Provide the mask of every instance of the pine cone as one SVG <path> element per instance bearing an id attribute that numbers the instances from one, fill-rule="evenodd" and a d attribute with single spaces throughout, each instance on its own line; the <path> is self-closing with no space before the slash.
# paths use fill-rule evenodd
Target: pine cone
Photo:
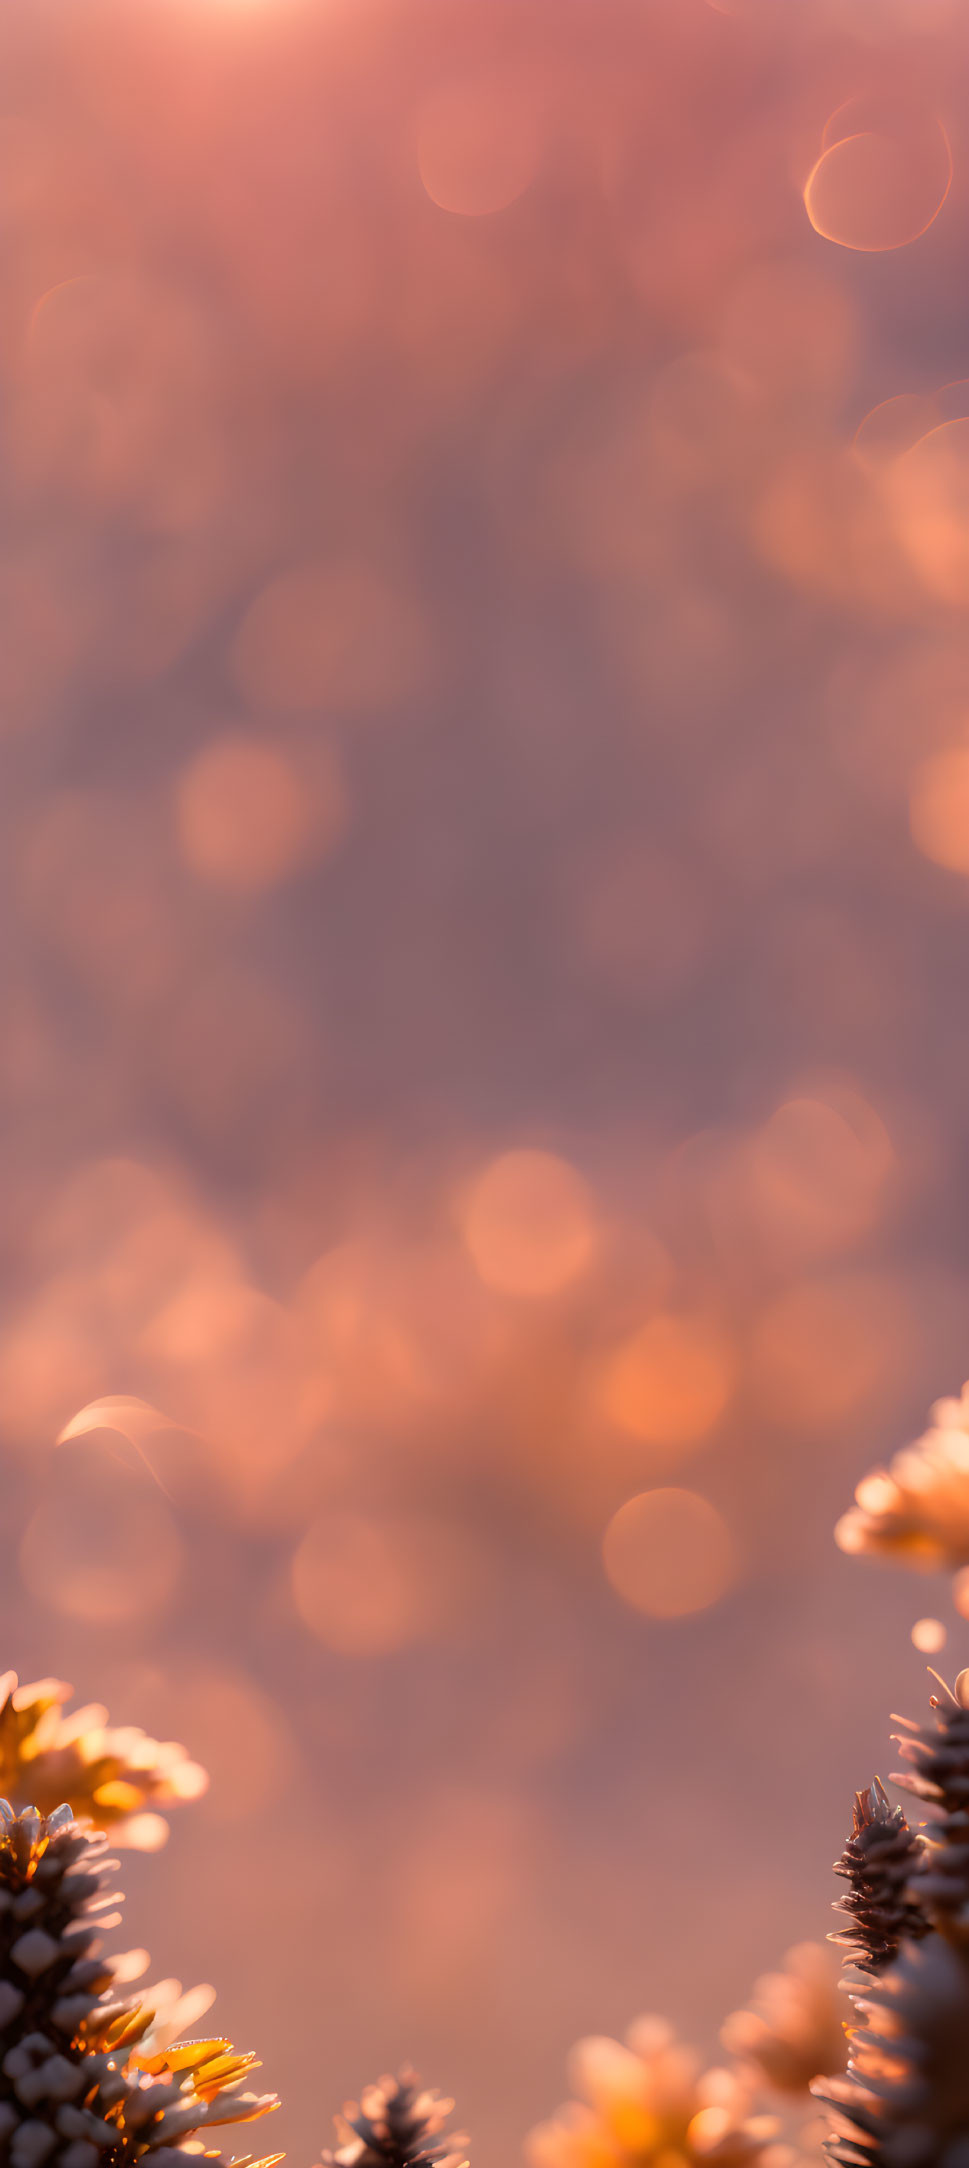
<path id="1" fill-rule="evenodd" d="M 0 1792 L 19 1806 L 34 1805 L 47 1814 L 64 1801 L 99 1828 L 111 1828 L 114 1842 L 150 1850 L 166 1840 L 168 1826 L 154 1809 L 198 1797 L 209 1782 L 205 1771 L 175 1742 L 158 1742 L 136 1727 L 108 1728 L 106 1709 L 94 1704 L 66 1716 L 63 1709 L 74 1689 L 52 1678 L 19 1687 L 15 1672 L 0 1675 Z"/>
<path id="2" fill-rule="evenodd" d="M 955 1692 L 947 1702 L 933 1696 L 934 1723 L 900 1738 L 898 1743 L 910 1769 L 892 1776 L 892 1781 L 921 1799 L 938 1807 L 941 1811 L 921 1852 L 910 1891 L 929 1920 L 943 1932 L 960 1939 L 969 1938 L 969 1706 L 969 1673 L 962 1672 L 956 1682 Z"/>
<path id="3" fill-rule="evenodd" d="M 817 2081 L 811 2090 L 834 2114 L 834 2133 L 825 2150 L 844 2168 L 957 2168 L 969 2155 L 969 1966 L 963 1953 L 934 1932 L 917 1944 L 904 1944 L 897 1960 L 854 2001 L 865 2023 L 851 2032 L 847 2077 Z"/>
<path id="4" fill-rule="evenodd" d="M 456 2133 L 439 2140 L 437 2135 L 453 2108 L 453 2102 L 421 2087 L 415 2072 L 405 2068 L 397 2079 L 386 2076 L 366 2089 L 359 2104 L 350 2101 L 336 2121 L 339 2136 L 346 2134 L 346 2141 L 338 2150 L 322 2152 L 322 2168 L 379 2168 L 469 2168 L 463 2157 L 464 2136 Z"/>
<path id="5" fill-rule="evenodd" d="M 32 1807 L 18 1815 L 0 1799 L 0 2159 L 6 2168 L 174 2168 L 190 2168 L 183 2142 L 219 2123 L 253 2119 L 277 2105 L 275 2097 L 239 2093 L 236 2087 L 255 2063 L 251 2056 L 235 2056 L 226 2040 L 193 2041 L 152 2054 L 137 2051 L 152 2022 L 152 2009 L 115 1997 L 111 1967 L 101 1958 L 93 1919 L 112 1899 L 105 1892 L 107 1839 L 78 1828 L 66 1804 L 46 1819 Z M 205 2153 L 213 2168 L 225 2168 L 220 2154 Z M 250 2155 L 235 2168 L 250 2168 Z"/>
<path id="6" fill-rule="evenodd" d="M 865 1791 L 855 1794 L 853 1830 L 834 1871 L 850 1882 L 849 1894 L 834 1907 L 851 1920 L 851 1927 L 828 1938 L 848 1951 L 852 1963 L 865 1973 L 877 1974 L 892 1962 L 903 1939 L 919 1939 L 929 1931 L 929 1921 L 906 1893 L 921 1860 L 925 1846 L 911 1829 L 901 1808 L 892 1806 L 878 1777 Z"/>

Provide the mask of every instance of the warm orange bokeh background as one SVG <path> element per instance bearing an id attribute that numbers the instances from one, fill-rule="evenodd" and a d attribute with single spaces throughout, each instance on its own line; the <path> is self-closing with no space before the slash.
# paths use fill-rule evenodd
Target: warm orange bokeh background
<path id="1" fill-rule="evenodd" d="M 218 2016 L 285 2096 L 274 2139 L 307 2168 L 347 2093 L 407 2056 L 457 2098 L 479 2168 L 498 2168 L 562 2094 L 567 2045 L 659 2007 L 701 2045 L 790 1941 L 821 1936 L 852 1789 L 890 1766 L 888 1711 L 923 1699 L 911 1623 L 942 1614 L 956 1665 L 967 1652 L 942 1576 L 924 1583 L 835 1554 L 830 1531 L 860 1476 L 969 1373 L 969 1252 L 965 1224 L 969 890 L 969 67 L 964 0 L 36 0 L 32 0 L 7 0 L 0 22 L 0 751 L 5 941 L 0 956 L 2 1662 L 55 1674 L 204 1760 L 214 1780 L 158 1860 L 126 1862 L 129 1939 L 151 1945 L 158 1972 L 219 1984 Z M 66 1445 L 53 1440 L 84 1404 L 113 1393 L 138 1403 Z"/>

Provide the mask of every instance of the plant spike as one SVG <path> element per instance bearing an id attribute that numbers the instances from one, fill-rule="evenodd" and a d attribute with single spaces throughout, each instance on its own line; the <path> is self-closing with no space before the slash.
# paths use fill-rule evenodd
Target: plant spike
<path id="1" fill-rule="evenodd" d="M 924 1853 L 924 1842 L 913 1832 L 900 1806 L 892 1806 L 878 1777 L 866 1789 L 855 1794 L 852 1831 L 834 1871 L 849 1882 L 849 1893 L 835 1903 L 835 1909 L 847 1917 L 851 1925 L 828 1938 L 847 1951 L 851 1962 L 863 1973 L 878 1975 L 893 1961 L 903 1940 L 920 1938 L 928 1932 L 931 1923 L 908 1892 Z"/>
<path id="2" fill-rule="evenodd" d="M 350 2101 L 335 2121 L 344 2143 L 335 2151 L 325 2150 L 322 2155 L 323 2168 L 469 2168 L 462 2152 L 466 2141 L 462 2134 L 437 2135 L 453 2109 L 454 2102 L 422 2087 L 416 2073 L 405 2067 L 396 2078 L 385 2076 L 362 2092 L 360 2103 Z"/>
<path id="3" fill-rule="evenodd" d="M 904 1734 L 897 1742 L 908 1767 L 891 1778 L 893 1782 L 939 1810 L 923 1848 L 910 1891 L 933 1926 L 952 1939 L 969 1942 L 969 1697 L 969 1673 L 963 1671 L 956 1680 L 954 1692 L 939 1680 L 944 1694 L 930 1697 L 935 1720 Z"/>
<path id="4" fill-rule="evenodd" d="M 254 2119 L 279 2104 L 274 2096 L 239 2092 L 239 2084 L 254 2066 L 253 2056 L 236 2056 L 225 2039 L 194 2041 L 152 2051 L 149 2040 L 153 2008 L 116 1996 L 111 1965 L 102 1958 L 98 1938 L 112 1861 L 104 1834 L 80 1828 L 66 1804 L 46 1818 L 31 1806 L 20 1813 L 0 1799 L 0 2161 L 11 2168 L 190 2168 L 201 2152 L 212 2168 L 227 2168 L 222 2156 L 197 2142 L 215 2125 Z M 251 2168 L 251 2155 L 234 2168 Z"/>
<path id="5" fill-rule="evenodd" d="M 917 1943 L 908 1943 L 886 1971 L 852 1996 L 861 2023 L 849 2029 L 849 2062 L 846 2077 L 817 2080 L 810 2090 L 834 2114 L 834 2131 L 825 2148 L 839 2168 L 958 2168 L 969 2156 L 969 1971 L 964 1953 L 934 1931 Z"/>

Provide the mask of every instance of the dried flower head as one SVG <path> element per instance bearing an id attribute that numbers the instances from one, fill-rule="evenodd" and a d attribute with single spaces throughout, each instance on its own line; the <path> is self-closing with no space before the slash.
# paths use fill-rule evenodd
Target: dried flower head
<path id="1" fill-rule="evenodd" d="M 698 2057 L 675 2040 L 670 2027 L 660 2018 L 643 2018 L 630 2028 L 624 2044 L 601 2036 L 581 2040 L 573 2050 L 568 2073 L 578 2097 L 530 2133 L 526 2152 L 532 2168 L 653 2168 L 662 2161 L 662 2168 L 695 2168 L 699 2162 L 718 2163 L 720 2168 L 748 2168 L 757 2160 L 766 2168 L 779 2168 L 789 2155 L 776 2144 L 779 2125 L 774 2117 L 751 2115 L 750 2087 L 733 2071 L 713 2070 L 700 2077 Z"/>
<path id="2" fill-rule="evenodd" d="M 929 1930 L 929 1922 L 907 1892 L 924 1853 L 924 1841 L 913 1832 L 900 1806 L 892 1806 L 878 1777 L 866 1790 L 855 1795 L 853 1829 L 834 1871 L 849 1881 L 848 1894 L 834 1905 L 852 1924 L 829 1939 L 847 1951 L 854 1966 L 867 1973 L 880 1973 L 895 1957 L 903 1939 L 918 1939 Z"/>
<path id="3" fill-rule="evenodd" d="M 918 1440 L 895 1455 L 887 1471 L 878 1469 L 867 1475 L 855 1490 L 856 1504 L 837 1523 L 835 1539 L 845 1552 L 884 1555 L 926 1570 L 961 1567 L 969 1561 L 969 1383 L 959 1399 L 941 1399 L 931 1408 L 930 1427 Z"/>
<path id="4" fill-rule="evenodd" d="M 851 2031 L 848 2071 L 844 2078 L 818 2081 L 815 2093 L 834 2113 L 834 2135 L 827 2146 L 831 2158 L 847 2168 L 958 2168 L 969 2156 L 969 1970 L 964 1954 L 934 1932 L 917 1944 L 905 1944 L 893 1965 L 854 1999 L 862 2023 Z"/>
<path id="5" fill-rule="evenodd" d="M 110 1867 L 104 1834 L 80 1830 L 66 1804 L 46 1818 L 32 1807 L 19 1814 L 0 1800 L 0 2156 L 14 2168 L 187 2168 L 186 2153 L 226 2168 L 221 2156 L 203 2144 L 213 2126 L 258 2118 L 278 2104 L 274 2095 L 257 2096 L 238 2089 L 256 2062 L 218 2038 L 152 2049 L 148 2041 L 152 2010 L 116 1996 L 112 1969 L 103 1961 L 97 1936 L 105 1905 L 113 1900 L 104 1887 Z M 236 2168 L 253 2168 L 250 2155 Z M 273 2155 L 256 2168 L 272 2168 Z"/>
<path id="6" fill-rule="evenodd" d="M 814 2077 L 844 2068 L 846 2052 L 841 1998 L 838 1992 L 838 1962 L 824 1944 L 802 1943 L 787 1951 L 782 1970 L 757 1979 L 750 2007 L 732 2014 L 722 2029 L 721 2039 L 728 2052 L 747 2065 L 762 2083 L 791 2097 L 807 2093 Z"/>
<path id="7" fill-rule="evenodd" d="M 52 1678 L 19 1687 L 15 1673 L 0 1675 L 0 1792 L 21 1807 L 33 1803 L 41 1813 L 49 1813 L 61 1802 L 67 1802 L 78 1816 L 88 1817 L 97 1828 L 110 1829 L 114 1843 L 153 1851 L 168 1838 L 167 1824 L 158 1810 L 200 1796 L 209 1781 L 204 1770 L 176 1742 L 157 1742 L 135 1727 L 108 1728 L 105 1708 L 91 1704 L 66 1716 L 63 1709 L 74 1689 Z"/>
<path id="8" fill-rule="evenodd" d="M 453 2101 L 421 2087 L 415 2072 L 405 2068 L 396 2079 L 386 2075 L 365 2090 L 359 2103 L 350 2101 L 335 2121 L 342 2142 L 338 2150 L 322 2152 L 324 2168 L 413 2168 L 469 2168 L 462 2152 L 467 2140 L 460 2134 L 439 2135 L 454 2106 Z"/>

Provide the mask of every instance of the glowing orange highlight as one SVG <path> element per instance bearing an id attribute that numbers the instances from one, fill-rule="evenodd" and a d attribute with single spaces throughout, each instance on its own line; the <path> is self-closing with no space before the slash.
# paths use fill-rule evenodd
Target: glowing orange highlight
<path id="1" fill-rule="evenodd" d="M 606 2036 L 592 2035 L 579 2040 L 570 2053 L 568 2067 L 570 2089 L 606 2119 L 610 2130 L 622 2147 L 650 2152 L 662 2137 L 662 2126 L 650 2097 L 650 2074 L 643 2059 L 627 2046 Z"/>
<path id="2" fill-rule="evenodd" d="M 490 215 L 509 206 L 531 182 L 538 167 L 542 146 L 539 112 L 513 78 L 497 77 L 483 81 L 476 79 L 444 86 L 430 97 L 420 111 L 417 133 L 417 155 L 420 177 L 431 201 L 446 211 L 474 217 Z"/>
<path id="3" fill-rule="evenodd" d="M 737 1576 L 738 1564 L 734 1543 L 721 1514 L 703 1497 L 686 1489 L 668 1488 L 646 1492 L 628 1501 L 611 1520 L 603 1538 L 603 1559 L 607 1576 L 617 1593 L 634 1608 L 656 1618 L 680 1617 L 709 1607 L 723 1595 Z"/>
<path id="4" fill-rule="evenodd" d="M 62 1428 L 55 1442 L 62 1445 L 100 1429 L 115 1430 L 140 1450 L 146 1437 L 159 1430 L 168 1430 L 175 1426 L 172 1418 L 134 1396 L 108 1395 L 84 1407 Z"/>
<path id="5" fill-rule="evenodd" d="M 725 1411 L 734 1386 L 736 1366 L 732 1345 L 721 1327 L 707 1318 L 664 1312 L 651 1319 L 615 1350 L 605 1366 L 601 1386 L 602 1411 L 620 1428 L 651 1444 L 684 1447 L 696 1442 L 715 1426 Z"/>
<path id="6" fill-rule="evenodd" d="M 918 1651 L 928 1654 L 937 1654 L 946 1646 L 947 1630 L 943 1622 L 935 1618 L 927 1617 L 916 1621 L 911 1630 L 911 1639 L 914 1646 Z"/>
<path id="7" fill-rule="evenodd" d="M 574 1280 L 591 1261 L 595 1243 L 595 1222 L 591 1195 L 581 1175 L 564 1160 L 544 1151 L 516 1150 L 501 1155 L 480 1174 L 472 1188 L 462 1217 L 465 1244 L 478 1273 L 487 1285 L 515 1295 L 540 1296 L 554 1293 Z"/>

